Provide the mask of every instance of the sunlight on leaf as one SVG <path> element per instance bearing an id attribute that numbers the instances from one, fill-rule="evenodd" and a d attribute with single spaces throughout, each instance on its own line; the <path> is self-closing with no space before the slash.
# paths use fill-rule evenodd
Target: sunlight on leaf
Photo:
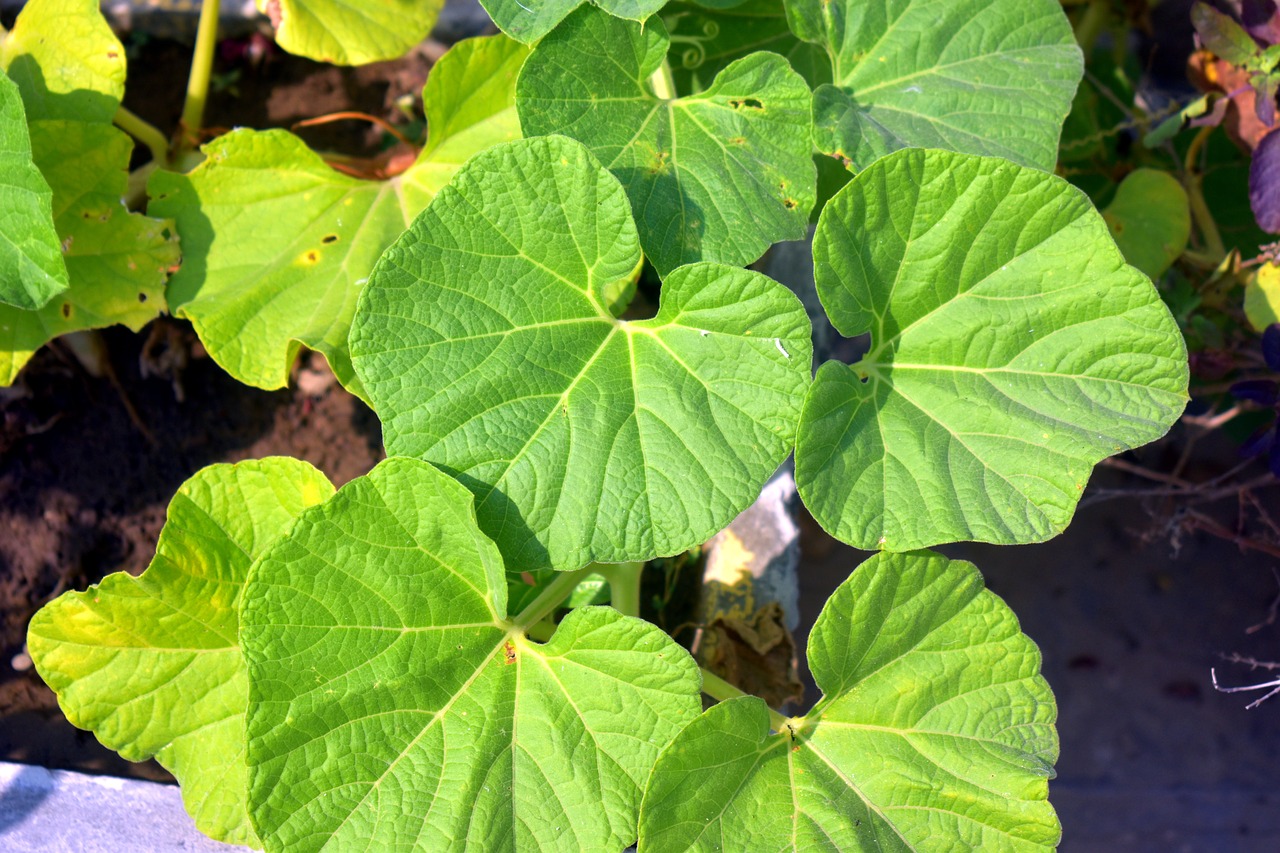
<path id="1" fill-rule="evenodd" d="M 378 61 L 395 59 L 405 54 L 426 37 L 433 27 L 444 4 L 442 0 L 287 0 L 256 0 L 259 11 L 268 15 L 276 29 L 275 40 L 285 51 L 321 62 L 343 65 L 360 65 Z"/>

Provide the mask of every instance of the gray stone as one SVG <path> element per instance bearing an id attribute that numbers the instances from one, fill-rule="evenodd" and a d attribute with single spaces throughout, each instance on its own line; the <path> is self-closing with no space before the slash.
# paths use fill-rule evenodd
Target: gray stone
<path id="1" fill-rule="evenodd" d="M 8 853 L 164 853 L 171 851 L 225 853 L 250 849 L 216 842 L 199 833 L 184 809 L 178 787 L 136 780 L 94 776 L 68 771 L 53 771 L 40 767 L 0 762 L 0 849 Z"/>

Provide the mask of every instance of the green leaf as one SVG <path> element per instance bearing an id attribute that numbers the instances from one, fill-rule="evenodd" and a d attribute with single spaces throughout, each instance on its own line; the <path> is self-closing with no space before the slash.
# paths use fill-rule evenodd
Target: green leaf
<path id="1" fill-rule="evenodd" d="M 0 44 L 0 65 L 20 87 L 29 121 L 56 119 L 110 123 L 123 97 L 126 73 L 125 51 L 100 12 L 98 0 L 29 0 L 19 15 L 14 28 Z"/>
<path id="2" fill-rule="evenodd" d="M 815 198 L 816 173 L 811 157 L 808 87 L 781 56 L 763 51 L 730 63 L 704 93 L 673 100 L 655 96 L 647 79 L 660 68 L 670 43 L 664 26 L 656 17 L 640 26 L 586 7 L 574 13 L 533 51 L 517 83 L 517 106 L 525 136 L 561 133 L 583 142 L 622 182 L 633 205 L 644 253 L 663 275 L 681 264 L 704 260 L 740 266 L 757 259 L 773 242 L 803 238 Z"/>
<path id="3" fill-rule="evenodd" d="M 665 279 L 657 317 L 643 321 L 619 322 L 605 307 L 615 283 L 629 279 L 641 260 L 629 206 L 619 183 L 579 144 L 561 137 L 544 137 L 499 145 L 471 160 L 379 262 L 361 298 L 350 341 L 356 369 L 382 421 L 388 453 L 427 459 L 459 477 L 476 496 L 480 526 L 520 569 L 575 569 L 591 561 L 620 562 L 673 554 L 703 542 L 747 508 L 791 449 L 799 408 L 809 378 L 810 328 L 798 298 L 759 273 L 708 263 L 680 267 Z"/>
<path id="4" fill-rule="evenodd" d="M 514 108 L 514 80 L 528 50 L 503 36 L 462 41 L 445 54 L 430 75 L 423 96 L 432 129 L 426 146 L 405 173 L 385 181 L 361 180 L 335 171 L 296 137 L 284 131 L 236 130 L 205 145 L 206 161 L 188 175 L 159 171 L 150 180 L 151 212 L 174 218 L 183 240 L 183 264 L 169 286 L 172 310 L 191 321 L 213 359 L 241 382 L 267 389 L 284 387 L 301 344 L 324 354 L 342 385 L 363 395 L 352 369 L 346 343 L 358 293 L 378 257 L 471 154 L 519 135 Z"/>
<path id="5" fill-rule="evenodd" d="M 1159 278 L 1186 249 L 1190 237 L 1191 219 L 1188 197 L 1180 182 L 1167 172 L 1144 168 L 1130 173 L 1120 184 L 1114 198 L 1103 214 L 1114 238 L 1128 262 L 1154 280 Z"/>
<path id="6" fill-rule="evenodd" d="M 1240 66 L 1255 58 L 1260 52 L 1259 46 L 1244 28 L 1229 15 L 1215 9 L 1203 2 L 1196 2 L 1191 9 L 1191 18 L 1193 26 L 1203 45 L 1209 50 L 1229 63 Z"/>
<path id="7" fill-rule="evenodd" d="M 666 0 L 591 0 L 590 4 L 577 0 L 553 0 L 531 3 L 520 0 L 481 0 L 481 4 L 502 31 L 525 44 L 533 45 L 550 32 L 571 13 L 581 6 L 598 8 L 612 16 L 641 23 L 665 6 Z"/>
<path id="8" fill-rule="evenodd" d="M 395 59 L 405 54 L 429 34 L 444 4 L 442 0 L 268 0 L 256 0 L 259 11 L 269 15 L 276 29 L 275 40 L 285 51 L 321 62 L 342 65 L 360 65 L 378 61 Z"/>
<path id="9" fill-rule="evenodd" d="M 1258 267 L 1257 271 L 1246 280 L 1243 306 L 1246 317 L 1254 330 L 1260 333 L 1273 323 L 1280 322 L 1280 267 L 1270 261 Z"/>
<path id="10" fill-rule="evenodd" d="M 809 640 L 809 661 L 823 697 L 810 713 L 771 735 L 767 709 L 760 699 L 745 697 L 718 704 L 682 731 L 660 756 L 646 791 L 640 818 L 640 848 L 647 851 L 777 850 L 812 851 L 1053 850 L 1061 834 L 1046 794 L 1058 752 L 1055 702 L 1040 672 L 1040 654 L 1005 604 L 985 588 L 973 565 L 923 553 L 875 556 L 859 567 L 826 603 Z"/>
<path id="11" fill-rule="evenodd" d="M 834 85 L 818 87 L 814 95 L 815 144 L 821 152 L 849 160 L 861 171 L 878 158 L 904 147 L 923 147 L 1002 157 L 1048 171 L 1054 167 L 1060 133 L 1084 69 L 1081 54 L 1059 0 L 786 0 L 793 31 L 803 39 L 826 47 L 834 68 Z"/>
<path id="12" fill-rule="evenodd" d="M 705 2 L 700 4 L 672 3 L 663 8 L 662 18 L 675 48 L 669 58 L 677 91 L 683 94 L 701 93 L 712 84 L 715 76 L 732 62 L 757 51 L 766 50 L 784 56 L 811 88 L 831 82 L 831 64 L 824 50 L 813 44 L 799 40 L 790 30 L 782 0 L 741 0 L 718 9 Z"/>
<path id="13" fill-rule="evenodd" d="M 151 566 L 138 577 L 116 572 L 86 591 L 64 594 L 35 614 L 28 633 L 28 647 L 40 676 L 55 690 L 67 719 L 128 759 L 136 762 L 154 756 L 179 779 L 187 809 L 201 831 L 223 842 L 257 844 L 248 819 L 244 716 L 248 703 L 248 681 L 238 641 L 238 605 L 251 562 L 286 533 L 303 510 L 325 500 L 334 490 L 322 474 L 305 462 L 281 458 L 206 467 L 185 483 L 171 502 Z"/>
<path id="14" fill-rule="evenodd" d="M 858 365 L 823 364 L 805 403 L 796 451 L 796 478 L 801 496 L 818 521 L 835 536 L 863 548 L 901 551 L 959 539 L 1011 544 L 1041 541 L 1065 529 L 1094 464 L 1102 458 L 1157 439 L 1178 419 L 1187 400 L 1188 366 L 1183 337 L 1149 280 L 1126 263 L 1085 195 L 1057 177 L 1005 161 L 937 151 L 907 150 L 887 157 L 856 177 L 823 211 L 813 245 L 818 293 L 835 327 L 846 337 L 871 332 L 872 348 Z"/>
<path id="15" fill-rule="evenodd" d="M 23 105 L 18 88 L 5 74 L 0 73 L 0 190 L 0 220 L 6 224 L 0 232 L 0 303 L 26 310 L 37 309 L 68 287 L 67 272 L 52 216 L 52 191 L 34 163 Z"/>
<path id="16" fill-rule="evenodd" d="M 257 562 L 244 597 L 241 634 L 249 669 L 248 755 L 254 822 L 269 850 L 302 851 L 329 848 L 459 850 L 620 850 L 633 841 L 643 782 L 662 747 L 699 712 L 699 674 L 690 656 L 654 626 L 603 607 L 580 608 L 565 619 L 546 646 L 529 641 L 521 624 L 507 620 L 505 575 L 498 551 L 476 526 L 470 492 L 441 472 L 417 459 L 393 458 L 341 489 L 333 500 L 303 515 L 291 534 Z"/>
<path id="17" fill-rule="evenodd" d="M 37 311 L 0 305 L 0 385 L 10 385 L 32 354 L 51 339 L 70 332 L 122 324 L 136 332 L 165 308 L 164 288 L 169 269 L 177 265 L 181 254 L 170 221 L 129 212 L 121 201 L 127 190 L 127 167 L 133 143 L 125 134 L 106 124 L 71 121 L 35 121 L 30 127 L 35 162 L 52 188 L 54 221 L 70 280 L 70 288 Z"/>

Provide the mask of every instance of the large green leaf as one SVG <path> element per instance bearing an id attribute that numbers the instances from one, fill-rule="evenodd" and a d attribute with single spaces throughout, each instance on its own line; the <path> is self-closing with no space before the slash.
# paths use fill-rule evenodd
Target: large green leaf
<path id="1" fill-rule="evenodd" d="M 740 698 L 717 705 L 681 732 L 660 756 L 646 791 L 641 814 L 640 847 L 650 853 L 733 850 L 810 851 L 1052 851 L 1061 833 L 1047 796 L 1047 782 L 1058 753 L 1055 700 L 1040 673 L 1040 655 L 1005 604 L 985 589 L 974 566 L 923 553 L 875 556 L 859 567 L 826 603 L 809 639 L 809 662 L 823 697 L 807 716 L 790 720 L 772 735 L 767 709 L 759 698 Z"/>
<path id="2" fill-rule="evenodd" d="M 170 222 L 129 212 L 121 201 L 127 190 L 127 167 L 133 143 L 126 135 L 107 124 L 55 120 L 33 122 L 30 129 L 35 162 L 52 188 L 54 219 L 70 281 L 70 288 L 36 311 L 0 305 L 0 385 L 10 385 L 31 355 L 48 341 L 69 332 L 121 324 L 137 331 L 165 308 L 164 288 L 169 269 L 177 265 L 180 253 Z"/>
<path id="3" fill-rule="evenodd" d="M 361 298 L 350 341 L 357 371 L 379 414 L 389 454 L 426 458 L 458 476 L 476 495 L 480 525 L 519 568 L 574 569 L 591 561 L 620 562 L 676 553 L 704 541 L 744 510 L 791 449 L 798 411 L 809 378 L 810 330 L 802 305 L 788 290 L 758 273 L 705 262 L 681 267 L 665 279 L 657 317 L 641 321 L 617 321 L 614 297 L 641 262 L 635 228 L 622 187 L 581 145 L 562 137 L 545 137 L 499 145 L 471 160 L 379 262 Z"/>
<path id="4" fill-rule="evenodd" d="M 39 308 L 68 287 L 67 274 L 52 216 L 52 191 L 33 161 L 29 133 L 19 89 L 4 73 L 0 71 L 0 223 L 0 303 L 28 310 Z"/>
<path id="5" fill-rule="evenodd" d="M 343 488 L 332 500 L 302 516 L 290 536 L 259 559 L 245 592 L 241 634 L 249 669 L 248 755 L 254 823 L 269 850 L 305 851 L 322 849 L 618 851 L 633 841 L 643 784 L 660 749 L 699 712 L 699 675 L 691 657 L 657 628 L 604 607 L 581 608 L 564 620 L 546 646 L 528 640 L 520 623 L 507 618 L 505 577 L 500 553 L 476 526 L 470 492 L 442 472 L 419 460 L 393 458 Z"/>
<path id="6" fill-rule="evenodd" d="M 805 503 L 826 530 L 860 547 L 899 551 L 964 539 L 1004 543 L 1043 541 L 1066 527 L 1094 464 L 1103 458 L 1161 437 L 1179 416 L 1187 400 L 1187 357 L 1182 335 L 1148 279 L 1126 263 L 1085 195 L 1052 175 L 1000 160 L 936 151 L 907 150 L 883 159 L 854 179 L 824 209 L 813 244 L 818 293 L 836 329 L 847 336 L 871 332 L 872 349 L 857 365 L 823 364 L 805 403 L 796 454 L 796 480 Z"/>
<path id="7" fill-rule="evenodd" d="M 183 241 L 183 265 L 170 284 L 169 299 L 174 312 L 190 320 L 213 358 L 241 382 L 269 389 L 283 387 L 301 344 L 324 354 L 343 386 L 362 394 L 351 367 L 346 341 L 357 296 L 377 258 L 472 153 L 519 135 L 513 102 L 515 78 L 528 50 L 503 36 L 462 41 L 445 54 L 430 75 L 423 95 L 432 128 L 427 145 L 407 171 L 387 181 L 362 180 L 334 171 L 298 138 L 284 131 L 236 130 L 204 146 L 207 159 L 188 176 L 158 171 L 150 181 L 151 212 L 174 218 Z"/>
<path id="8" fill-rule="evenodd" d="M 325 500 L 334 490 L 324 476 L 305 462 L 282 458 L 207 467 L 186 482 L 173 499 L 150 566 L 140 577 L 116 572 L 85 592 L 66 593 L 37 612 L 29 628 L 28 645 L 39 674 L 57 693 L 62 710 L 74 725 L 94 732 L 103 744 L 135 762 L 154 756 L 180 780 L 185 804 L 200 830 L 224 842 L 257 843 L 248 818 L 244 715 L 248 704 L 248 681 L 237 637 L 239 603 L 251 562 L 288 531 L 303 510 Z"/>
<path id="9" fill-rule="evenodd" d="M 28 0 L 18 18 L 13 29 L 0 43 L 0 65 L 20 87 L 29 120 L 58 119 L 106 123 L 112 121 L 124 93 L 126 70 L 125 51 L 100 12 L 98 0 Z"/>
<path id="10" fill-rule="evenodd" d="M 592 0 L 589 4 L 581 0 L 541 0 L 531 3 L 520 0 L 481 0 L 481 4 L 503 32 L 526 44 L 535 44 L 570 14 L 581 6 L 594 6 L 613 16 L 641 23 L 662 8 L 667 0 Z"/>
<path id="11" fill-rule="evenodd" d="M 517 84 L 517 106 L 526 136 L 561 133 L 583 142 L 621 181 L 631 201 L 645 254 L 663 275 L 681 264 L 704 260 L 740 266 L 755 260 L 774 242 L 803 238 L 815 197 L 816 172 L 811 157 L 809 88 L 782 57 L 768 52 L 754 53 L 727 65 L 704 93 L 675 99 L 655 95 L 648 80 L 666 57 L 669 41 L 663 22 L 655 17 L 642 25 L 618 19 L 596 9 L 582 8 L 536 46 Z"/>
<path id="12" fill-rule="evenodd" d="M 301 0 L 256 0 L 259 10 L 269 14 L 276 29 L 276 40 L 286 51 L 322 62 L 343 65 L 358 65 L 401 57 L 425 38 L 432 28 L 444 4 L 441 0 Z"/>
<path id="13" fill-rule="evenodd" d="M 859 170 L 878 158 L 903 147 L 931 147 L 1001 157 L 1050 171 L 1056 162 L 1058 138 L 1083 72 L 1083 60 L 1058 0 L 786 0 L 792 28 L 799 37 L 826 47 L 834 67 L 834 85 L 818 87 L 814 97 L 815 142 L 820 151 L 849 160 Z"/>

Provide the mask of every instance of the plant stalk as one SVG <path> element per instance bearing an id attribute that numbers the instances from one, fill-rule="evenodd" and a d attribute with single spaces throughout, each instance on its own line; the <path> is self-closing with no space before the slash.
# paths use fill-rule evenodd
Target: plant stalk
<path id="1" fill-rule="evenodd" d="M 1202 192 L 1203 176 L 1198 169 L 1196 161 L 1214 129 L 1211 125 L 1201 128 L 1189 146 L 1184 159 L 1184 187 L 1188 195 L 1190 210 L 1198 228 L 1205 242 L 1205 249 L 1210 258 L 1216 258 L 1215 267 L 1226 255 L 1226 247 Z"/>
<path id="2" fill-rule="evenodd" d="M 517 617 L 513 624 L 515 628 L 527 632 L 549 615 L 563 602 L 583 578 L 598 570 L 592 565 L 576 571 L 560 573 Z"/>
<path id="3" fill-rule="evenodd" d="M 147 147 L 154 163 L 161 164 L 167 162 L 169 150 L 169 142 L 160 130 L 131 111 L 121 105 L 113 118 L 113 123 L 119 128 L 132 136 Z"/>
<path id="4" fill-rule="evenodd" d="M 661 65 L 649 78 L 649 83 L 654 94 L 657 98 L 666 101 L 674 100 L 676 96 L 675 84 L 669 63 L 665 58 Z"/>
<path id="5" fill-rule="evenodd" d="M 635 617 L 640 616 L 641 580 L 644 562 L 629 562 L 596 567 L 596 572 L 604 577 L 610 586 L 611 605 L 624 615 Z"/>
<path id="6" fill-rule="evenodd" d="M 216 43 L 220 6 L 220 0 L 202 0 L 196 42 L 181 121 L 181 143 L 175 156 L 195 148 L 199 140 L 199 134 L 202 129 Z"/>
<path id="7" fill-rule="evenodd" d="M 1089 57 L 1100 34 L 1105 28 L 1109 13 L 1108 0 L 1089 0 L 1088 5 L 1074 29 L 1075 38 L 1085 57 Z"/>
<path id="8" fill-rule="evenodd" d="M 719 701 L 750 695 L 716 675 L 705 667 L 701 667 L 700 671 L 703 679 L 702 692 Z M 781 732 L 788 726 L 789 720 L 772 708 L 768 708 L 771 729 L 776 732 Z"/>

